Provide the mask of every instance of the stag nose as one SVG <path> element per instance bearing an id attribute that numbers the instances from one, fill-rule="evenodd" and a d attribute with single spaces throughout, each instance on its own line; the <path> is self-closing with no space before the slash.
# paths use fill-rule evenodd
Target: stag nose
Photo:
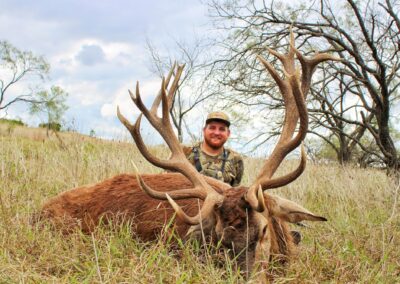
<path id="1" fill-rule="evenodd" d="M 218 238 L 221 242 L 223 246 L 227 248 L 231 248 L 233 247 L 232 242 L 234 241 L 234 237 L 237 232 L 236 228 L 232 226 L 230 226 L 223 229 L 222 234 L 219 235 L 219 237 L 217 233 Z"/>

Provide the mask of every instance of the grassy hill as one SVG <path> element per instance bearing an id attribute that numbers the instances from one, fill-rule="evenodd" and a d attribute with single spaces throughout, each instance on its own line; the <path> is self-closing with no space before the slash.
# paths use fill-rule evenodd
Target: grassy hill
<path id="1" fill-rule="evenodd" d="M 131 159 L 139 166 L 141 172 L 154 173 L 161 171 L 145 162 L 133 144 L 105 141 L 72 133 L 63 133 L 58 140 L 53 134 L 48 138 L 44 129 L 31 129 L 19 126 L 9 127 L 0 124 L 0 283 L 228 283 L 240 283 L 244 281 L 227 260 L 222 267 L 215 264 L 216 256 L 200 254 L 196 247 L 187 246 L 176 252 L 168 249 L 169 244 L 161 241 L 150 244 L 144 244 L 132 238 L 127 227 L 121 227 L 114 231 L 101 228 L 92 235 L 87 236 L 78 232 L 66 237 L 47 228 L 41 228 L 30 225 L 29 221 L 32 214 L 38 210 L 44 201 L 60 192 L 80 185 L 97 182 L 119 173 L 133 172 Z M 304 174 L 293 183 L 274 192 L 299 203 L 314 212 L 329 218 L 327 223 L 310 223 L 308 228 L 295 227 L 304 237 L 299 249 L 299 254 L 289 265 L 285 274 L 277 277 L 276 283 L 400 283 L 400 230 L 399 181 L 391 180 L 383 172 L 331 165 L 309 164 Z M 245 163 L 245 184 L 249 184 L 255 177 L 264 161 L 247 159 Z M 163 147 L 151 149 L 161 156 L 168 157 L 168 151 Z M 281 174 L 294 167 L 296 163 L 288 162 L 282 166 Z"/>

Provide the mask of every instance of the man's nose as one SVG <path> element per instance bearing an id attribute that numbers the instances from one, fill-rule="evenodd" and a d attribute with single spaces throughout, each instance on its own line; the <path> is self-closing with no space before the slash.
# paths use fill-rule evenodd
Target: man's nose
<path id="1" fill-rule="evenodd" d="M 223 132 L 221 130 L 217 129 L 213 130 L 213 133 L 216 134 L 220 134 Z"/>

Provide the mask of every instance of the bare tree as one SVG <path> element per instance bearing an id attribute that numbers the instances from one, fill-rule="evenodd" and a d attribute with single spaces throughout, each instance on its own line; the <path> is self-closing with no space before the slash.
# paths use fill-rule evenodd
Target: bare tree
<path id="1" fill-rule="evenodd" d="M 303 1 L 292 3 L 285 1 L 209 1 L 212 14 L 218 26 L 224 30 L 229 29 L 229 35 L 222 43 L 230 56 L 216 62 L 215 69 L 224 71 L 219 77 L 223 82 L 242 94 L 246 94 L 244 101 L 249 102 L 263 94 L 257 87 L 249 89 L 248 80 L 266 81 L 249 57 L 253 52 L 262 53 L 265 46 L 283 47 L 287 45 L 286 37 L 291 25 L 297 36 L 297 41 L 305 54 L 316 49 L 334 53 L 342 58 L 342 63 L 329 63 L 320 67 L 326 71 L 323 76 L 330 76 L 324 80 L 319 79 L 321 86 L 314 88 L 314 98 L 319 99 L 319 104 L 314 113 L 314 122 L 323 121 L 319 126 L 327 131 L 338 130 L 340 143 L 347 146 L 341 149 L 352 151 L 356 145 L 362 147 L 361 137 L 368 132 L 374 139 L 379 151 L 372 153 L 376 159 L 381 161 L 387 168 L 396 170 L 400 169 L 400 162 L 391 131 L 392 108 L 398 99 L 400 56 L 400 39 L 399 0 L 373 1 L 361 1 L 345 0 L 340 1 L 322 0 L 318 1 Z M 278 108 L 281 104 L 278 99 L 267 102 L 268 107 Z M 331 80 L 330 86 L 337 85 L 335 89 L 327 87 L 326 83 Z M 326 97 L 327 92 L 333 98 L 330 102 Z M 339 157 L 346 159 L 347 154 L 343 152 Z M 270 93 L 277 92 L 271 88 Z M 317 132 L 322 136 L 324 132 Z"/>
<path id="2" fill-rule="evenodd" d="M 37 103 L 43 103 L 43 101 L 37 96 L 35 91 L 29 90 L 25 93 L 8 96 L 10 89 L 18 83 L 33 76 L 37 76 L 42 79 L 48 74 L 50 67 L 44 58 L 40 56 L 35 56 L 32 52 L 26 51 L 21 51 L 6 41 L 0 41 L 0 111 L 6 109 L 13 104 L 18 102 Z"/>
<path id="3" fill-rule="evenodd" d="M 311 89 L 312 102 L 309 106 L 309 110 L 312 121 L 309 132 L 323 140 L 327 145 L 333 149 L 336 154 L 337 159 L 341 164 L 353 161 L 359 162 L 360 156 L 360 148 L 363 157 L 367 154 L 379 163 L 383 163 L 379 155 L 379 148 L 371 149 L 371 139 L 366 139 L 366 133 L 367 129 L 364 123 L 360 122 L 360 115 L 357 116 L 360 110 L 365 110 L 360 100 L 349 100 L 352 96 L 349 90 L 354 82 L 346 80 L 342 74 L 337 72 L 331 74 L 325 69 L 321 69 L 321 78 Z M 366 120 L 371 124 L 374 119 L 374 114 L 371 112 Z"/>
<path id="4" fill-rule="evenodd" d="M 151 59 L 151 71 L 161 77 L 170 69 L 176 74 L 176 61 L 185 66 L 185 71 L 182 75 L 172 101 L 170 112 L 173 124 L 177 131 L 179 141 L 183 142 L 183 136 L 184 130 L 190 136 L 192 141 L 200 139 L 198 135 L 192 132 L 186 121 L 190 112 L 197 107 L 202 106 L 208 99 L 214 95 L 212 89 L 207 87 L 207 81 L 205 76 L 207 65 L 207 53 L 208 43 L 203 39 L 196 38 L 193 43 L 188 44 L 184 42 L 175 40 L 174 45 L 174 52 L 163 55 L 155 46 L 151 41 L 147 40 L 147 46 Z"/>

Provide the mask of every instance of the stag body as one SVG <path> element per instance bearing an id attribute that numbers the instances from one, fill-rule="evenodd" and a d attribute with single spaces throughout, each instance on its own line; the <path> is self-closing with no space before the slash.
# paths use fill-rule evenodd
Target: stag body
<path id="1" fill-rule="evenodd" d="M 293 242 L 286 224 L 285 212 L 278 208 L 287 206 L 286 211 L 295 210 L 299 213 L 303 211 L 304 217 L 295 220 L 319 218 L 301 207 L 287 207 L 290 202 L 270 195 L 266 196 L 266 205 L 269 209 L 261 213 L 254 211 L 245 200 L 244 196 L 248 188 L 244 187 L 232 188 L 217 180 L 205 176 L 210 185 L 218 192 L 224 196 L 222 203 L 216 207 L 213 215 L 200 225 L 193 226 L 177 218 L 170 229 L 179 237 L 183 239 L 190 237 L 203 241 L 203 237 L 210 238 L 215 242 L 219 241 L 235 255 L 242 270 L 247 271 L 257 259 L 265 265 L 269 259 L 269 255 L 284 256 L 283 260 L 290 256 L 293 248 Z M 128 221 L 131 226 L 133 235 L 144 241 L 153 241 L 160 237 L 166 225 L 171 223 L 171 219 L 175 217 L 175 212 L 168 201 L 155 199 L 151 197 L 141 189 L 136 175 L 122 174 L 93 185 L 80 187 L 62 193 L 46 202 L 43 206 L 41 213 L 41 219 L 53 219 L 53 224 L 66 233 L 70 232 L 78 228 L 87 234 L 93 232 L 100 222 L 104 224 L 111 222 L 115 224 Z M 188 188 L 192 183 L 180 173 L 166 173 L 160 174 L 144 175 L 140 176 L 147 185 L 156 188 L 160 192 L 168 192 L 172 189 L 176 190 Z M 188 198 L 177 201 L 180 207 L 189 215 L 196 215 L 204 202 L 196 198 Z M 246 257 L 251 261 L 246 263 Z"/>
<path id="2" fill-rule="evenodd" d="M 284 78 L 262 57 L 258 57 L 277 84 L 283 97 L 285 105 L 285 118 L 280 139 L 255 180 L 250 187 L 239 187 L 235 188 L 199 174 L 187 159 L 171 125 L 169 114 L 183 66 L 178 66 L 172 86 L 167 90 L 174 68 L 170 72 L 166 80 L 163 79 L 160 92 L 150 110 L 144 105 L 139 92 L 139 84 L 136 85 L 136 95 L 130 93 L 132 100 L 142 113 L 133 125 L 117 110 L 118 117 L 131 134 L 143 156 L 154 165 L 167 170 L 176 171 L 181 174 L 135 175 L 121 175 L 92 186 L 79 188 L 63 193 L 46 203 L 41 215 L 78 224 L 86 231 L 90 231 L 98 224 L 100 219 L 119 218 L 132 221 L 133 231 L 144 240 L 153 240 L 176 212 L 177 218 L 175 225 L 178 235 L 182 237 L 187 235 L 199 238 L 204 235 L 212 236 L 237 257 L 238 263 L 243 271 L 250 272 L 257 258 L 266 263 L 273 254 L 289 256 L 293 242 L 284 223 L 289 222 L 299 222 L 303 220 L 322 221 L 327 219 L 315 215 L 294 202 L 267 193 L 268 189 L 280 187 L 294 181 L 304 170 L 306 162 L 305 151 L 301 150 L 301 161 L 297 169 L 281 177 L 272 177 L 285 157 L 302 143 L 307 132 L 308 116 L 305 101 L 311 82 L 311 78 L 317 64 L 323 61 L 336 59 L 327 54 L 318 54 L 311 58 L 307 58 L 300 54 L 294 46 L 294 37 L 291 33 L 290 49 L 288 53 L 283 55 L 272 50 L 268 50 L 281 61 L 284 71 Z M 141 119 L 143 115 L 166 141 L 171 152 L 169 160 L 162 160 L 150 153 L 141 137 L 140 130 Z M 301 65 L 302 72 L 295 70 L 295 54 Z M 157 111 L 162 101 L 162 116 L 158 116 Z M 298 133 L 294 134 L 299 121 Z"/>
<path id="3" fill-rule="evenodd" d="M 91 233 L 100 222 L 129 222 L 132 226 L 132 232 L 144 241 L 153 241 L 159 236 L 164 225 L 168 224 L 175 214 L 174 210 L 166 200 L 158 200 L 151 197 L 140 188 L 136 175 L 122 174 L 93 185 L 80 187 L 64 192 L 49 200 L 43 205 L 41 217 L 57 219 L 57 225 L 67 232 L 77 226 L 85 233 Z M 172 188 L 177 190 L 191 186 L 191 182 L 179 173 L 142 175 L 143 180 L 149 185 L 162 192 L 168 192 Z M 193 198 L 178 201 L 180 205 L 190 214 L 196 215 L 203 201 Z M 177 218 L 174 225 L 176 233 L 181 237 L 185 236 L 191 226 Z M 220 192 L 221 183 L 213 179 L 209 179 L 210 184 Z"/>

